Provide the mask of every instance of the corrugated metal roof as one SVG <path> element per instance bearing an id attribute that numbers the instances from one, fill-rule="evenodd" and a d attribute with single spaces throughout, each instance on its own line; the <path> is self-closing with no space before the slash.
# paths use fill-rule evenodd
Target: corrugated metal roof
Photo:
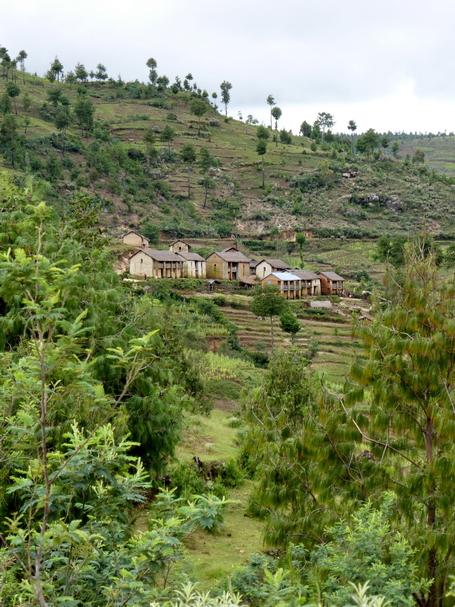
<path id="1" fill-rule="evenodd" d="M 333 272 L 329 271 L 322 271 L 317 273 L 320 275 L 322 275 L 328 278 L 329 280 L 334 281 L 344 281 L 345 279 Z"/>
<path id="2" fill-rule="evenodd" d="M 304 280 L 320 280 L 318 275 L 314 272 L 310 270 L 304 270 L 292 269 L 292 273 Z"/>
<path id="3" fill-rule="evenodd" d="M 146 248 L 141 251 L 143 252 L 153 259 L 157 261 L 174 261 L 182 263 L 182 259 L 176 254 L 170 251 L 162 250 L 155 250 Z"/>
<path id="4" fill-rule="evenodd" d="M 187 261 L 205 261 L 205 259 L 200 255 L 196 253 L 184 252 L 177 252 L 179 256 L 184 258 Z"/>
<path id="5" fill-rule="evenodd" d="M 282 281 L 293 281 L 302 280 L 297 276 L 289 272 L 273 272 L 267 276 L 273 275 Z M 266 276 L 263 280 L 265 280 Z"/>

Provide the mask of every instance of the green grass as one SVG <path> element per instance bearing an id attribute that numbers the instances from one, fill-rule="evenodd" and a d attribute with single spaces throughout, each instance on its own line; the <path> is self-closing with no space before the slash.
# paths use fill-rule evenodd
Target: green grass
<path id="1" fill-rule="evenodd" d="M 183 439 L 177 449 L 177 457 L 181 460 L 189 460 L 196 456 L 204 460 L 214 461 L 218 460 L 225 461 L 234 458 L 238 455 L 237 436 L 238 430 L 229 426 L 228 421 L 232 414 L 232 412 L 215 409 L 207 417 L 186 413 L 185 419 Z"/>
<path id="2" fill-rule="evenodd" d="M 262 537 L 262 531 L 263 523 L 245 515 L 249 495 L 253 487 L 253 481 L 245 481 L 241 487 L 232 491 L 229 497 L 233 502 L 230 506 L 224 524 L 226 529 L 218 536 L 212 536 L 201 532 L 193 534 L 186 539 L 185 544 L 188 550 L 188 557 L 191 562 L 197 581 L 201 583 L 201 589 L 205 591 L 227 578 L 238 567 L 246 564 L 251 555 L 263 550 Z"/>

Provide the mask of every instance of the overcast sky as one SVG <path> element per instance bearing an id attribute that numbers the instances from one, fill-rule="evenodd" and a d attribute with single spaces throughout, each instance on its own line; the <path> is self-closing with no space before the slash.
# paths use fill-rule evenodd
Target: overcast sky
<path id="1" fill-rule="evenodd" d="M 14 57 L 22 49 L 28 53 L 26 70 L 43 75 L 57 54 L 66 72 L 80 62 L 89 70 L 103 62 L 110 76 L 146 81 L 148 77 L 147 58 L 154 57 L 158 64 L 158 73 L 174 81 L 175 75 L 184 78 L 189 71 L 200 88 L 219 93 L 219 84 L 226 79 L 233 84 L 229 114 L 235 117 L 240 109 L 245 119 L 248 113 L 267 123 L 269 112 L 265 97 L 272 94 L 283 113 L 279 125 L 297 132 L 303 119 L 312 123 L 320 111 L 333 113 L 336 123 L 334 131 L 345 131 L 350 118 L 357 122 L 359 132 L 372 128 L 381 131 L 455 131 L 455 75 L 453 67 L 455 52 L 455 2 L 448 0 L 277 0 L 269 3 L 257 0 L 126 0 L 1 0 L 0 42 Z"/>

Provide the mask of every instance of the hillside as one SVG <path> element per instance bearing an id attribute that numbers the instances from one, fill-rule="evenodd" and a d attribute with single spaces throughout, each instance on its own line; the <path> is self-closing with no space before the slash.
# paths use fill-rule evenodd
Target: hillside
<path id="1" fill-rule="evenodd" d="M 292 241 L 294 229 L 313 228 L 316 236 L 375 237 L 385 232 L 406 232 L 416 230 L 424 221 L 429 232 L 450 237 L 455 226 L 455 193 L 451 178 L 432 170 L 432 166 L 450 172 L 455 166 L 453 152 L 454 136 L 412 138 L 406 135 L 400 143 L 399 157 L 376 153 L 371 157 L 351 156 L 341 141 L 316 145 L 308 138 L 293 135 L 291 144 L 276 143 L 269 138 L 265 157 L 265 186 L 262 190 L 261 157 L 256 153 L 257 126 L 225 117 L 198 93 L 114 81 L 81 84 L 53 83 L 27 73 L 17 80 L 21 95 L 14 98 L 17 113 L 11 108 L 15 126 L 3 127 L 0 168 L 24 176 L 29 173 L 47 181 L 42 194 L 64 212 L 67 203 L 77 191 L 95 196 L 103 212 L 104 222 L 113 234 L 119 234 L 128 228 L 150 231 L 155 226 L 168 237 L 218 238 L 235 233 L 242 237 L 271 235 L 288 230 L 287 239 Z M 403 160 L 406 154 L 412 154 L 420 146 L 429 161 L 428 167 Z M 180 154 L 187 143 L 194 146 L 197 155 L 190 172 Z M 200 119 L 189 111 L 193 98 L 206 104 L 206 111 Z M 218 165 L 206 169 L 205 185 L 201 157 L 201 148 L 208 150 L 208 164 Z M 65 112 L 73 119 L 67 127 L 57 121 Z M 154 133 L 155 143 L 144 143 L 144 134 Z M 0 84 L 0 95 L 4 101 L 5 79 Z M 188 173 L 192 195 L 188 199 Z"/>

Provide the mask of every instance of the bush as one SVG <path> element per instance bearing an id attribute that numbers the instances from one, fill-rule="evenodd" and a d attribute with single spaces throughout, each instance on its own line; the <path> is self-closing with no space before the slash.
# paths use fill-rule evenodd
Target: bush
<path id="1" fill-rule="evenodd" d="M 209 126 L 214 127 L 219 127 L 220 125 L 220 124 L 218 120 L 213 118 L 209 122 Z"/>

